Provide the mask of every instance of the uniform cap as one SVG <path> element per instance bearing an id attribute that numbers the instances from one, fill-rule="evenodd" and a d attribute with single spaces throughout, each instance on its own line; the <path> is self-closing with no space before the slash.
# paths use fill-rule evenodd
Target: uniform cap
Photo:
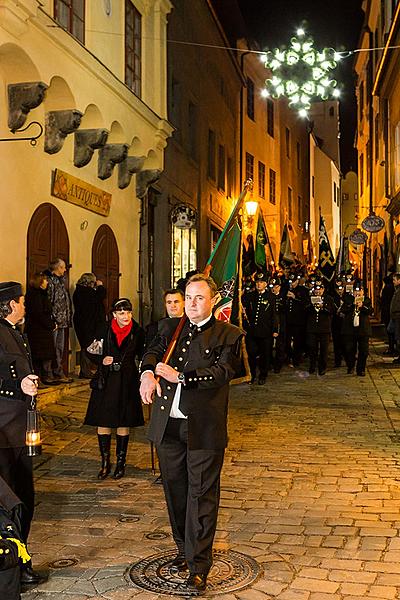
<path id="1" fill-rule="evenodd" d="M 18 298 L 23 295 L 22 286 L 20 283 L 11 281 L 6 282 L 0 282 L 0 302 L 6 302 L 13 299 Z"/>
<path id="2" fill-rule="evenodd" d="M 261 272 L 256 274 L 255 279 L 256 283 L 258 281 L 262 281 L 266 282 L 268 281 L 268 277 L 267 273 Z"/>

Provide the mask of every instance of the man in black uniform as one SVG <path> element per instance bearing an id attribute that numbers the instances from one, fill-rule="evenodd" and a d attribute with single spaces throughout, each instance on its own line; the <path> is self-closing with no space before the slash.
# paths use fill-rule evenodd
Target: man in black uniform
<path id="1" fill-rule="evenodd" d="M 281 281 L 278 275 L 276 274 L 269 280 L 268 287 L 273 296 L 273 304 L 275 313 L 278 320 L 278 336 L 274 338 L 273 343 L 275 352 L 273 358 L 273 366 L 275 374 L 280 372 L 286 357 L 285 351 L 286 347 L 286 320 L 285 303 L 282 291 Z"/>
<path id="2" fill-rule="evenodd" d="M 286 296 L 286 354 L 288 359 L 292 359 L 293 366 L 298 366 L 301 362 L 306 336 L 306 308 L 309 298 L 307 289 L 301 283 L 302 275 L 299 273 L 295 274 L 291 273 L 288 280 L 289 287 Z"/>
<path id="3" fill-rule="evenodd" d="M 332 297 L 326 294 L 323 281 L 317 280 L 314 285 L 310 290 L 310 295 L 308 304 L 306 308 L 307 312 L 307 343 L 309 350 L 309 356 L 310 360 L 309 373 L 315 373 L 316 367 L 318 361 L 318 372 L 321 376 L 326 374 L 329 339 L 331 331 L 331 321 L 334 310 L 334 303 Z"/>
<path id="4" fill-rule="evenodd" d="M 29 397 L 37 394 L 37 376 L 33 374 L 30 352 L 26 337 L 17 329 L 16 324 L 23 322 L 25 311 L 24 300 L 21 284 L 14 282 L 0 283 L 0 475 L 24 505 L 21 518 L 21 534 L 23 542 L 27 541 L 34 509 L 34 495 L 32 458 L 27 456 L 25 442 Z M 35 584 L 41 581 L 41 576 L 33 570 L 30 561 L 21 568 L 21 584 Z"/>
<path id="5" fill-rule="evenodd" d="M 272 353 L 273 339 L 278 336 L 279 330 L 279 323 L 276 311 L 274 310 L 275 302 L 274 297 L 267 287 L 268 283 L 268 276 L 264 273 L 258 273 L 255 280 L 256 290 L 245 294 L 242 299 L 242 303 L 244 308 L 244 315 L 243 323 L 247 333 L 246 338 L 246 346 L 251 374 L 251 383 L 255 383 L 257 367 L 257 355 L 259 359 L 259 377 L 258 384 L 264 385 L 270 366 Z"/>
<path id="6" fill-rule="evenodd" d="M 334 353 L 334 365 L 336 368 L 341 367 L 342 359 L 344 355 L 342 334 L 343 314 L 342 310 L 345 291 L 345 285 L 342 279 L 340 278 L 335 281 L 335 288 L 333 294 L 333 299 L 335 307 L 335 310 L 332 317 L 332 337 Z"/>
<path id="7" fill-rule="evenodd" d="M 156 445 L 172 531 L 178 553 L 171 565 L 182 571 L 188 567 L 190 572 L 186 584 L 187 592 L 200 593 L 205 592 L 208 573 L 212 565 L 212 546 L 216 528 L 219 500 L 219 484 L 227 438 L 227 415 L 230 380 L 244 374 L 241 352 L 242 331 L 233 325 L 216 320 L 212 313 L 217 297 L 217 289 L 213 280 L 199 273 L 190 278 L 185 290 L 185 313 L 188 318 L 178 340 L 169 364 L 161 363 L 165 351 L 178 323 L 178 319 L 165 319 L 160 322 L 157 335 L 143 356 L 141 367 L 141 396 L 145 404 L 152 404 L 155 391 L 158 397 L 153 407 L 148 436 Z M 155 377 L 160 377 L 159 384 Z"/>
<path id="8" fill-rule="evenodd" d="M 366 363 L 369 352 L 369 339 L 372 332 L 369 317 L 373 311 L 370 299 L 364 293 L 361 282 L 357 281 L 354 284 L 354 289 L 353 294 L 347 293 L 344 296 L 344 301 L 342 310 L 344 314 L 342 330 L 343 342 L 347 367 L 347 373 L 352 374 L 356 365 L 356 372 L 358 376 L 365 376 Z"/>

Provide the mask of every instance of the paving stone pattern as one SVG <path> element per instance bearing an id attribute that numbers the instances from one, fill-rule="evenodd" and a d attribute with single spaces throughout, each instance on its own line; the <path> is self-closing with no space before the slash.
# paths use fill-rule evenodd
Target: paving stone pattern
<path id="1" fill-rule="evenodd" d="M 328 371 L 324 377 L 310 376 L 304 371 L 287 368 L 279 375 L 271 374 L 265 386 L 240 385 L 233 388 L 230 412 L 230 441 L 222 476 L 221 504 L 215 547 L 222 550 L 234 550 L 252 557 L 263 567 L 263 573 L 251 587 L 224 595 L 227 600 L 255 600 L 269 598 L 284 600 L 354 600 L 360 598 L 393 600 L 400 597 L 400 466 L 399 462 L 400 422 L 400 369 L 382 356 L 384 344 L 375 341 L 365 378 L 347 375 L 344 368 Z M 34 566 L 49 573 L 48 581 L 22 595 L 24 600 L 85 600 L 89 598 L 116 600 L 167 598 L 134 587 L 125 579 L 129 565 L 146 557 L 173 548 L 162 489 L 150 471 L 150 455 L 144 428 L 135 430 L 129 450 L 127 476 L 118 482 L 110 478 L 100 483 L 96 478 L 99 462 L 95 429 L 81 426 L 89 393 L 87 387 L 80 385 L 46 403 L 44 410 L 44 455 L 35 461 L 37 503 L 30 544 Z M 77 562 L 63 568 L 55 568 L 66 564 L 68 558 Z M 160 532 L 168 535 L 149 535 Z"/>

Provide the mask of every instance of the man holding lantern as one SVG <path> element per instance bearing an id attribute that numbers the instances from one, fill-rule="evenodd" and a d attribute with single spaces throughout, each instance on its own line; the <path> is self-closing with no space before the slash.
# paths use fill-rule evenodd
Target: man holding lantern
<path id="1" fill-rule="evenodd" d="M 23 504 L 21 519 L 21 536 L 24 543 L 27 541 L 34 508 L 33 470 L 31 457 L 27 455 L 26 440 L 27 418 L 30 397 L 37 395 L 37 377 L 34 373 L 27 339 L 16 326 L 24 322 L 25 309 L 24 298 L 21 284 L 13 281 L 0 283 L 0 475 Z M 31 560 L 21 565 L 21 584 L 38 584 L 42 577 L 32 569 Z"/>

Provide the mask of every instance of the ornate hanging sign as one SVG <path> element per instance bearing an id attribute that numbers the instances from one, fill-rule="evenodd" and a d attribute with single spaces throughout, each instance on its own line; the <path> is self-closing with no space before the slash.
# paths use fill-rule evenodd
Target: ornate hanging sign
<path id="1" fill-rule="evenodd" d="M 382 230 L 385 226 L 384 219 L 379 216 L 375 215 L 372 211 L 362 222 L 362 226 L 365 231 L 372 233 L 376 233 Z"/>
<path id="2" fill-rule="evenodd" d="M 266 90 L 264 95 L 271 95 L 276 98 L 283 96 L 288 98 L 290 106 L 298 109 L 300 116 L 306 117 L 312 100 L 325 100 L 332 97 L 339 97 L 340 91 L 336 89 L 337 83 L 330 75 L 330 71 L 336 68 L 338 62 L 342 56 L 332 48 L 325 48 L 320 51 L 314 49 L 314 41 L 312 37 L 306 35 L 304 30 L 300 28 L 297 32 L 297 36 L 292 37 L 289 48 L 282 47 L 266 53 L 264 57 L 265 61 L 265 67 L 272 71 L 272 78 L 266 80 Z"/>
<path id="3" fill-rule="evenodd" d="M 180 229 L 190 229 L 195 225 L 196 221 L 196 210 L 189 205 L 185 204 L 181 204 L 174 207 L 171 213 L 171 223 L 176 227 Z"/>
<path id="4" fill-rule="evenodd" d="M 349 237 L 350 242 L 354 245 L 361 245 L 365 244 L 368 238 L 368 237 L 362 230 L 358 228 L 354 230 L 354 231 Z"/>

